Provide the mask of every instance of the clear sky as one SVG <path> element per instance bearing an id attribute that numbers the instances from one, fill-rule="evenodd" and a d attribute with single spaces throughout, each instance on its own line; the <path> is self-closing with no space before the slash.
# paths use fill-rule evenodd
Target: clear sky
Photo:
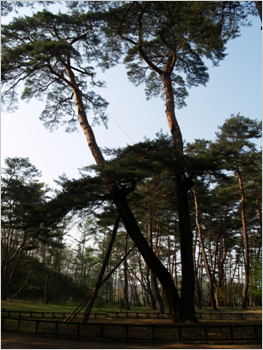
<path id="1" fill-rule="evenodd" d="M 227 46 L 228 56 L 221 62 L 220 66 L 209 69 L 210 79 L 206 87 L 201 86 L 193 88 L 189 91 L 189 96 L 186 100 L 187 106 L 175 112 L 185 141 L 191 142 L 199 138 L 213 140 L 218 126 L 223 124 L 225 119 L 237 113 L 253 119 L 261 120 L 262 116 L 262 35 L 260 17 L 252 17 L 252 26 L 242 28 L 241 37 L 229 42 Z M 18 110 L 13 114 L 1 113 L 1 165 L 3 166 L 5 157 L 29 157 L 32 164 L 36 166 L 42 173 L 42 181 L 48 184 L 51 188 L 56 188 L 53 180 L 64 173 L 70 178 L 79 178 L 78 168 L 94 163 L 82 130 L 68 135 L 62 127 L 52 133 L 46 130 L 39 118 L 45 103 L 32 99 L 29 105 L 22 100 Z M 144 86 L 136 87 L 128 81 L 124 65 L 120 65 L 109 70 L 104 74 L 99 72 L 97 77 L 106 80 L 107 89 L 101 89 L 100 93 L 110 104 L 108 108 L 109 120 L 107 130 L 103 125 L 93 127 L 99 147 L 117 147 L 142 141 L 144 137 L 153 138 L 161 128 L 165 132 L 169 131 L 165 115 L 164 101 L 157 97 L 146 102 L 144 91 Z M 29 15 L 32 11 L 28 9 L 21 11 Z M 9 19 L 4 17 L 3 24 Z M 114 121 L 120 124 L 121 129 Z"/>

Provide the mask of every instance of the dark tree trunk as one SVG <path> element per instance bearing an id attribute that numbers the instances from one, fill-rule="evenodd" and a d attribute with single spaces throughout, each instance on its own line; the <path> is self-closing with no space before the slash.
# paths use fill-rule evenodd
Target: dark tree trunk
<path id="1" fill-rule="evenodd" d="M 128 298 L 128 286 L 127 271 L 128 267 L 127 266 L 127 258 L 125 258 L 124 263 L 124 288 L 123 286 L 124 298 L 125 308 L 126 310 L 130 310 L 130 308 Z M 128 236 L 126 232 L 125 240 L 124 251 L 124 255 L 128 254 L 127 253 L 127 240 Z"/>
<path id="2" fill-rule="evenodd" d="M 177 170 L 175 183 L 176 188 L 179 222 L 180 244 L 181 254 L 182 274 L 181 297 L 183 305 L 183 312 L 186 319 L 193 322 L 198 322 L 195 313 L 194 296 L 195 280 L 193 260 L 192 238 L 193 238 L 189 213 L 188 194 L 188 190 L 193 186 L 193 182 L 186 176 L 182 164 Z M 166 116 L 168 124 L 176 149 L 181 156 L 183 156 L 183 140 L 180 128 L 175 115 L 175 110 L 173 88 L 172 86 L 171 75 L 176 58 L 175 55 L 169 57 L 164 71 L 162 75 L 162 79 L 166 98 Z"/>
<path id="3" fill-rule="evenodd" d="M 187 192 L 189 189 L 188 179 L 180 174 L 176 174 L 176 184 L 178 207 L 180 240 L 182 272 L 181 293 L 181 297 L 183 305 L 184 315 L 186 319 L 190 321 L 197 322 L 195 314 L 194 299 L 194 291 L 195 281 L 193 260 L 192 239 L 192 233 L 190 221 L 189 208 Z"/>
<path id="4" fill-rule="evenodd" d="M 162 300 L 158 289 L 158 285 L 157 282 L 156 277 L 152 270 L 150 272 L 151 284 L 151 288 L 156 304 L 157 308 L 157 312 L 160 313 L 164 313 L 164 310 Z"/>
<path id="5" fill-rule="evenodd" d="M 178 292 L 175 286 L 170 274 L 164 266 L 159 260 L 149 246 L 147 242 L 144 238 L 140 230 L 128 204 L 126 199 L 126 195 L 122 191 L 116 187 L 115 189 L 111 191 L 112 197 L 115 204 L 117 208 L 121 214 L 123 222 L 127 231 L 129 235 L 132 239 L 139 250 L 148 266 L 152 269 L 162 285 L 168 301 L 172 320 L 175 322 L 184 320 L 182 305 L 181 301 L 179 297 Z"/>
<path id="6" fill-rule="evenodd" d="M 101 270 L 95 285 L 92 296 L 88 303 L 87 309 L 86 309 L 82 323 L 86 323 L 88 322 L 91 311 L 102 281 L 103 276 L 107 266 L 111 252 L 116 235 L 120 220 L 120 216 L 119 214 L 116 220 L 112 234 L 111 240 L 110 240 L 109 244 L 103 263 Z"/>

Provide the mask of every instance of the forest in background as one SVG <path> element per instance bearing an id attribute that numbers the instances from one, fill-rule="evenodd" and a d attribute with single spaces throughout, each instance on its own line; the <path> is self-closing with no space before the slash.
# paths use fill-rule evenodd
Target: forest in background
<path id="1" fill-rule="evenodd" d="M 60 179 L 61 190 L 51 191 L 45 184 L 40 182 L 40 172 L 30 163 L 29 159 L 8 158 L 2 172 L 2 298 L 40 299 L 50 304 L 62 300 L 81 301 L 93 289 L 103 261 L 111 234 L 113 217 L 117 215 L 110 201 L 106 200 L 94 180 L 93 188 L 87 188 L 90 197 L 84 208 L 83 197 L 53 230 L 43 232 L 32 224 L 50 202 L 60 197 L 65 203 L 80 184 L 90 179 L 84 173 L 92 169 L 83 169 L 82 177 L 78 180 Z M 240 176 L 245 197 L 244 203 L 246 211 L 246 228 L 249 234 L 250 269 L 249 305 L 261 305 L 262 290 L 261 267 L 262 258 L 261 203 L 261 153 L 255 146 L 252 138 L 260 137 L 261 124 L 238 115 L 228 118 L 217 134 L 215 141 L 199 140 L 192 144 L 185 144 L 186 161 L 189 173 L 199 166 L 199 174 L 195 178 L 189 199 L 193 237 L 195 276 L 195 302 L 197 308 L 211 305 L 209 286 L 213 286 L 217 306 L 240 306 L 244 279 L 244 243 L 242 227 Z M 181 275 L 178 224 L 175 194 L 173 188 L 173 174 L 177 156 L 172 157 L 172 145 L 169 137 L 160 133 L 156 139 L 122 149 L 104 151 L 111 157 L 104 172 L 118 178 L 124 183 L 129 175 L 136 179 L 136 189 L 129 197 L 136 218 L 145 237 L 158 257 L 168 269 L 180 291 Z M 96 304 L 122 305 L 125 309 L 124 299 L 127 294 L 129 305 L 146 305 L 157 309 L 152 289 L 156 280 L 137 250 L 134 250 L 100 290 Z M 106 272 L 114 267 L 132 245 L 132 241 L 127 238 L 125 228 L 120 226 Z M 67 234 L 72 223 L 77 221 L 81 237 L 72 248 L 67 242 Z M 158 288 L 163 304 L 168 306 L 160 284 Z M 228 133 L 232 126 L 233 134 Z"/>
<path id="2" fill-rule="evenodd" d="M 233 2 L 106 2 L 98 7 L 96 2 L 68 2 L 69 14 L 53 14 L 46 10 L 38 12 L 31 17 L 18 18 L 3 27 L 3 45 L 2 70 L 3 100 L 9 110 L 14 108 L 17 101 L 16 89 L 21 80 L 25 84 L 21 99 L 42 98 L 46 94 L 47 104 L 40 118 L 49 129 L 66 124 L 66 131 L 73 131 L 80 122 L 96 165 L 83 169 L 79 180 L 62 177 L 57 181 L 61 188 L 52 193 L 39 179 L 40 173 L 26 158 L 6 158 L 6 166 L 2 171 L 2 300 L 11 297 L 43 298 L 46 303 L 62 299 L 76 300 L 84 297 L 93 287 L 105 258 L 114 220 L 121 216 L 122 222 L 107 268 L 108 272 L 132 245 L 128 234 L 138 249 L 124 261 L 124 267 L 116 271 L 98 294 L 97 302 L 106 303 L 123 301 L 125 308 L 143 303 L 161 312 L 163 305 L 169 306 L 172 320 L 189 320 L 195 322 L 194 306 L 210 305 L 213 311 L 220 306 L 235 305 L 241 302 L 243 307 L 261 304 L 261 250 L 262 240 L 261 221 L 261 155 L 252 141 L 261 137 L 261 123 L 238 114 L 227 119 L 216 134 L 215 141 L 197 140 L 191 144 L 184 142 L 175 114 L 175 108 L 182 108 L 190 86 L 205 85 L 209 78 L 204 60 L 211 60 L 215 66 L 225 57 L 225 45 L 228 40 L 237 36 L 248 15 L 258 13 L 251 3 Z M 91 87 L 101 87 L 104 83 L 95 81 L 95 68 L 83 64 L 98 61 L 101 69 L 108 69 L 118 63 L 123 55 L 129 78 L 136 85 L 145 83 L 147 98 L 161 94 L 166 102 L 166 117 L 172 135 L 157 134 L 155 139 L 118 149 L 100 149 L 87 116 L 87 110 L 93 110 L 95 123 L 107 123 L 105 112 L 108 103 L 92 90 L 87 89 L 89 79 Z M 69 226 L 78 216 L 82 237 L 74 250 L 66 244 L 66 236 Z M 88 246 L 90 237 L 98 244 L 96 248 Z M 18 6 L 30 6 L 30 2 L 17 2 Z M 12 7 L 4 6 L 4 10 L 12 12 Z"/>

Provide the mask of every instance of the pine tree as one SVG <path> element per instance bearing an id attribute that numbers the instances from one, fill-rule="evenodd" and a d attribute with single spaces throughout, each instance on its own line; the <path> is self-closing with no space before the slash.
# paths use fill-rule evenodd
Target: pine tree
<path id="1" fill-rule="evenodd" d="M 2 257 L 1 264 L 1 278 L 2 292 L 1 297 L 4 301 L 9 296 L 9 292 L 21 263 L 25 256 L 25 252 L 34 249 L 39 242 L 44 239 L 42 230 L 38 226 L 38 221 L 41 216 L 42 207 L 45 203 L 47 190 L 44 184 L 39 182 L 38 178 L 41 174 L 36 167 L 31 164 L 28 158 L 15 158 L 5 158 L 6 168 L 2 168 L 1 189 L 1 253 Z"/>
<path id="2" fill-rule="evenodd" d="M 2 69 L 3 101 L 7 101 L 11 109 L 16 101 L 16 89 L 19 82 L 24 82 L 25 87 L 22 95 L 22 99 L 30 99 L 34 97 L 42 98 L 46 95 L 47 103 L 41 117 L 47 127 L 54 128 L 68 115 L 72 115 L 72 119 L 66 122 L 68 126 L 66 130 L 73 130 L 77 119 L 84 132 L 89 147 L 96 163 L 100 164 L 106 162 L 97 143 L 92 129 L 87 117 L 87 111 L 92 109 L 95 115 L 95 121 L 106 122 L 105 109 L 107 105 L 106 101 L 92 91 L 87 91 L 87 79 L 91 80 L 91 85 L 103 86 L 103 84 L 94 80 L 95 70 L 89 65 L 93 60 L 99 60 L 107 48 L 107 42 L 101 40 L 100 21 L 92 12 L 82 13 L 78 11 L 72 11 L 71 15 L 59 13 L 55 15 L 47 11 L 35 13 L 31 18 L 27 16 L 15 19 L 8 25 L 2 27 Z M 140 251 L 147 263 L 151 267 L 162 284 L 170 304 L 171 316 L 174 321 L 182 318 L 179 296 L 169 273 L 150 248 L 142 234 L 125 197 L 134 189 L 134 183 L 119 188 L 114 181 L 106 184 L 111 197 L 119 212 L 128 233 Z"/>
<path id="3" fill-rule="evenodd" d="M 247 169 L 253 169 L 253 159 L 250 155 L 256 151 L 255 144 L 250 140 L 262 137 L 261 122 L 244 117 L 238 114 L 226 120 L 222 127 L 219 127 L 220 131 L 216 133 L 217 138 L 214 147 L 218 160 L 226 170 L 233 172 L 236 175 L 239 186 L 241 198 L 240 203 L 242 223 L 243 235 L 245 254 L 244 258 L 245 274 L 245 280 L 242 298 L 242 308 L 246 308 L 247 304 L 249 281 L 249 243 L 248 239 L 249 235 L 248 230 L 246 210 L 246 195 L 244 179 Z"/>
<path id="4" fill-rule="evenodd" d="M 183 138 L 180 127 L 175 115 L 175 107 L 180 108 L 186 105 L 184 101 L 188 94 L 187 87 L 204 85 L 208 82 L 209 76 L 204 62 L 204 58 L 212 61 L 215 66 L 225 57 L 225 45 L 228 40 L 238 35 L 240 22 L 245 21 L 250 6 L 244 6 L 239 2 L 211 2 L 163 1 L 153 2 L 143 1 L 141 2 L 127 2 L 119 4 L 112 4 L 108 17 L 109 27 L 108 31 L 109 35 L 117 35 L 122 39 L 126 54 L 124 61 L 128 69 L 128 77 L 134 84 L 138 85 L 142 83 L 146 83 L 146 94 L 147 98 L 160 95 L 164 96 L 166 107 L 166 117 L 178 156 L 183 155 Z M 194 306 L 194 287 L 195 281 L 192 248 L 192 233 L 189 213 L 188 192 L 193 185 L 191 178 L 187 177 L 184 167 L 179 165 L 175 174 L 175 182 L 177 194 L 182 265 L 182 299 L 185 317 L 192 321 L 196 321 Z M 253 14 L 256 9 L 250 7 Z"/>

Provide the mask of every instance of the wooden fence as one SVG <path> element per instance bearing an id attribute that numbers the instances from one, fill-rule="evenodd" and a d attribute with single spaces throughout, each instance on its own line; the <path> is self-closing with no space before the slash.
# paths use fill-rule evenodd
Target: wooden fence
<path id="1" fill-rule="evenodd" d="M 116 323 L 112 324 L 100 323 L 89 323 L 85 324 L 79 323 L 66 323 L 59 321 L 53 321 L 24 318 L 9 318 L 3 317 L 1 327 L 2 331 L 8 331 L 23 332 L 47 335 L 52 335 L 56 337 L 64 337 L 83 338 L 93 340 L 99 340 L 103 341 L 111 339 L 121 341 L 153 341 L 160 342 L 167 341 L 172 342 L 197 341 L 206 343 L 213 342 L 228 343 L 240 342 L 255 342 L 259 343 L 262 339 L 262 329 L 261 325 L 224 325 L 216 326 L 204 324 L 169 325 L 145 324 L 147 325 L 137 324 L 130 324 Z"/>
<path id="2" fill-rule="evenodd" d="M 90 315 L 90 319 L 96 319 L 119 318 L 123 318 L 158 319 L 169 319 L 171 314 L 167 313 L 127 312 L 108 312 L 106 313 L 93 313 Z M 251 320 L 262 320 L 262 313 L 236 313 L 204 312 L 202 313 L 196 313 L 197 318 L 201 320 L 226 320 L 233 321 L 242 320 L 246 321 Z M 64 319 L 70 314 L 63 312 L 46 312 L 24 311 L 10 311 L 6 310 L 2 312 L 2 317 L 13 318 L 13 317 L 26 318 L 37 318 L 60 319 Z M 75 317 L 78 319 L 82 319 L 84 314 L 79 314 Z"/>

